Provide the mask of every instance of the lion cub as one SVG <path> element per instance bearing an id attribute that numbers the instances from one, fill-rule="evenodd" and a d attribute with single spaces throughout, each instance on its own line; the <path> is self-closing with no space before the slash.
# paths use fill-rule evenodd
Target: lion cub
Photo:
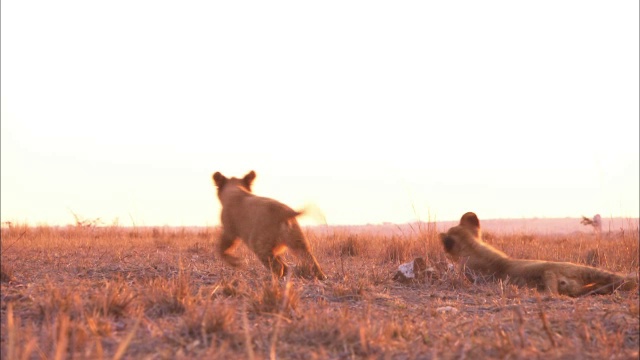
<path id="1" fill-rule="evenodd" d="M 481 238 L 480 221 L 473 212 L 467 212 L 462 217 L 458 226 L 453 227 L 440 235 L 445 251 L 454 261 L 463 260 L 466 267 L 474 271 L 488 275 L 493 275 L 501 279 L 506 279 L 519 286 L 528 286 L 543 291 L 575 297 L 587 294 L 605 294 L 612 293 L 615 289 L 632 290 L 637 284 L 636 279 L 619 274 L 595 268 L 566 262 L 553 262 L 549 261 L 512 259 L 504 253 L 483 242 Z"/>
<path id="2" fill-rule="evenodd" d="M 301 213 L 275 200 L 254 195 L 251 191 L 251 186 L 256 176 L 255 171 L 251 171 L 242 178 L 227 178 L 219 172 L 215 172 L 212 177 L 222 206 L 221 217 L 223 228 L 219 243 L 219 252 L 224 260 L 233 266 L 239 266 L 239 259 L 231 254 L 238 242 L 238 238 L 242 239 L 249 248 L 257 255 L 261 262 L 277 276 L 281 277 L 285 275 L 288 269 L 281 256 L 284 251 L 289 248 L 302 258 L 311 266 L 316 278 L 323 280 L 327 278 L 321 269 L 316 259 L 311 253 L 309 245 L 296 219 Z"/>

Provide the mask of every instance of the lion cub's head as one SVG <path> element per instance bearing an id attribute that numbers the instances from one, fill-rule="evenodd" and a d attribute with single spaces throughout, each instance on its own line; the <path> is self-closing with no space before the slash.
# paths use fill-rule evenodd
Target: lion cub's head
<path id="1" fill-rule="evenodd" d="M 481 232 L 479 220 L 475 213 L 471 212 L 467 212 L 462 217 L 458 226 L 452 227 L 445 233 L 440 233 L 440 237 L 446 253 L 455 261 L 462 257 L 471 255 L 471 251 L 477 243 L 481 241 Z"/>
<path id="2" fill-rule="evenodd" d="M 251 171 L 242 178 L 240 179 L 234 177 L 228 178 L 223 175 L 219 172 L 215 172 L 212 177 L 215 184 L 218 190 L 219 199 L 221 194 L 224 189 L 233 188 L 239 188 L 250 193 L 251 191 L 251 186 L 256 177 L 256 173 L 253 171 Z"/>

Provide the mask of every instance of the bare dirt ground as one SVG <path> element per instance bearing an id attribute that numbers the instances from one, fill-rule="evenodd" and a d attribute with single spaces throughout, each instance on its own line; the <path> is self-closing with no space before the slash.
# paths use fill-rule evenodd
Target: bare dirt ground
<path id="1" fill-rule="evenodd" d="M 216 359 L 485 359 L 539 358 L 552 359 L 638 359 L 640 335 L 638 290 L 578 298 L 554 297 L 494 281 L 474 283 L 450 269 L 433 225 L 426 225 L 393 235 L 373 231 L 349 232 L 342 229 L 307 230 L 313 250 L 329 279 L 323 282 L 298 276 L 274 281 L 252 253 L 242 246 L 238 253 L 244 257 L 243 266 L 235 270 L 220 261 L 213 250 L 219 229 L 158 228 L 154 229 L 73 227 L 63 228 L 13 226 L 2 229 L 1 338 L 2 359 Z M 550 235 L 521 232 L 488 232 L 484 240 L 514 257 L 577 262 L 638 276 L 638 227 L 616 229 L 599 238 L 588 232 Z M 404 284 L 391 280 L 399 264 L 421 255 L 435 271 L 423 281 Z M 295 258 L 288 255 L 288 261 L 295 265 Z"/>

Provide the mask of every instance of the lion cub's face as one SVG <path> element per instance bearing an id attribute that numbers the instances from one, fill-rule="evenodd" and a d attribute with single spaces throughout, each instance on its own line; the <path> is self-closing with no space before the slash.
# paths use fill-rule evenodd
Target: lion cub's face
<path id="1" fill-rule="evenodd" d="M 481 235 L 479 219 L 477 217 L 473 212 L 468 212 L 462 216 L 459 225 L 451 228 L 445 233 L 440 233 L 440 237 L 446 253 L 451 257 L 453 261 L 457 261 L 461 257 L 467 256 L 471 255 L 471 246 L 476 242 L 480 240 Z"/>

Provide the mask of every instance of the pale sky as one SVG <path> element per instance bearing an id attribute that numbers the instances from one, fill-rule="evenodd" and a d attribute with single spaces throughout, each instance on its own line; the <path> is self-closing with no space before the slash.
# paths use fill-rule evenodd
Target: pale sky
<path id="1" fill-rule="evenodd" d="M 474 211 L 482 218 L 577 217 L 584 215 L 639 217 L 639 101 L 639 1 L 312 1 L 165 2 L 159 1 L 1 1 L 1 220 L 63 226 L 74 222 L 71 210 L 85 219 L 99 218 L 106 224 L 192 226 L 218 225 L 220 206 L 210 177 L 215 170 L 232 177 L 256 170 L 255 194 L 275 198 L 297 209 L 311 204 L 321 210 L 329 225 L 458 219 L 465 211 Z"/>

